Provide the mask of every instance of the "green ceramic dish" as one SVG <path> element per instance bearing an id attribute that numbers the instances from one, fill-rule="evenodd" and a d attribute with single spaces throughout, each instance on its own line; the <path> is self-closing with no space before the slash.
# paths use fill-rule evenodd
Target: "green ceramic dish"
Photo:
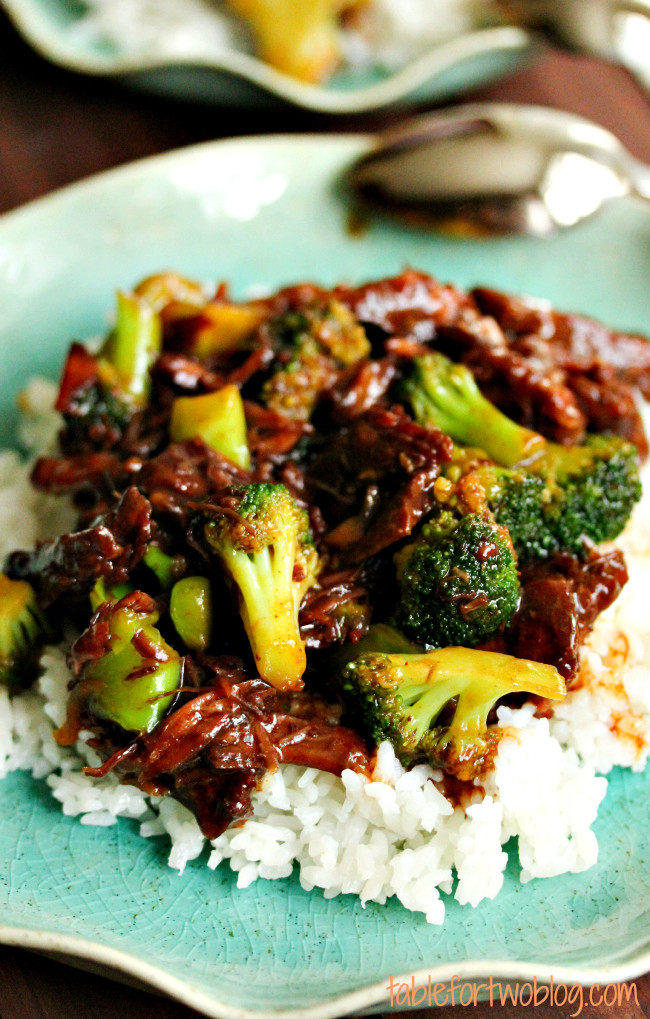
<path id="1" fill-rule="evenodd" d="M 632 978 L 650 968 L 650 857 L 647 852 L 650 776 L 614 772 L 596 827 L 601 849 L 598 865 L 586 873 L 520 885 L 517 866 L 511 862 L 501 896 L 474 909 L 449 901 L 445 928 L 431 927 L 395 902 L 362 908 L 354 898 L 303 893 L 296 878 L 238 889 L 229 870 L 208 871 L 204 859 L 190 863 L 183 878 L 167 868 L 165 841 L 139 839 L 135 825 L 125 820 L 110 828 L 89 828 L 61 815 L 45 784 L 19 772 L 0 783 L 0 940 L 82 959 L 127 973 L 213 1016 L 241 1019 L 273 1015 L 294 1019 L 323 1019 L 383 1004 L 389 975 L 417 973 L 416 982 L 485 975 L 592 982 Z M 629 201 L 612 206 L 599 217 L 549 242 L 515 239 L 469 243 L 403 231 L 383 223 L 351 236 L 337 183 L 342 168 L 365 147 L 363 138 L 277 138 L 211 144 L 143 162 L 75 186 L 0 220 L 0 391 L 4 440 L 11 436 L 14 398 L 23 381 L 36 371 L 55 375 L 67 341 L 103 330 L 114 289 L 168 266 L 198 278 L 231 280 L 238 295 L 251 283 L 279 284 L 311 278 L 327 284 L 395 273 L 408 263 L 464 285 L 480 282 L 548 297 L 561 307 L 592 312 L 617 326 L 650 331 L 647 281 L 650 275 L 650 211 Z"/>
<path id="2" fill-rule="evenodd" d="M 528 32 L 516 27 L 495 27 L 471 32 L 434 47 L 396 72 L 350 71 L 338 73 L 326 86 L 304 84 L 278 71 L 256 58 L 243 52 L 227 51 L 215 55 L 213 59 L 196 58 L 176 59 L 155 52 L 134 56 L 81 39 L 70 32 L 83 13 L 77 0 L 0 0 L 1 5 L 30 44 L 46 58 L 70 70 L 82 73 L 120 78 L 131 85 L 164 94 L 228 105 L 258 106 L 278 101 L 333 114 L 358 113 L 407 100 L 437 100 L 474 87 L 510 70 L 529 53 L 532 43 Z"/>

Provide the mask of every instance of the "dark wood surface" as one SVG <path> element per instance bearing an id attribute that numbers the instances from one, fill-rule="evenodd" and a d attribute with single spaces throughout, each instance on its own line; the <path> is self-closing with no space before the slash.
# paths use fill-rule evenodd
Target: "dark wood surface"
<path id="1" fill-rule="evenodd" d="M 31 52 L 0 14 L 0 212 L 4 212 L 90 174 L 169 149 L 218 137 L 275 132 L 370 130 L 396 120 L 395 112 L 340 119 L 287 110 L 269 112 L 229 110 L 146 96 L 111 83 L 70 74 L 51 66 Z M 474 93 L 471 98 L 526 102 L 557 106 L 585 115 L 614 131 L 637 157 L 650 163 L 650 99 L 625 71 L 593 60 L 549 50 L 508 78 Z M 17 949 L 0 947 L 0 1019 L 117 1019 L 190 1019 L 198 1014 L 177 1004 Z M 556 1019 L 576 1012 L 576 1007 L 541 1005 L 533 1009 L 487 1004 L 471 1007 L 449 1007 L 440 1014 L 446 1019 L 459 1019 L 470 1014 L 482 1019 L 494 1013 L 506 1019 L 531 1012 L 539 1019 Z M 636 1000 L 612 1007 L 585 1002 L 584 1013 L 594 1019 L 638 1019 L 650 1017 L 650 974 L 636 981 Z M 402 1013 L 418 1019 L 433 1016 L 434 1012 L 413 1010 Z"/>

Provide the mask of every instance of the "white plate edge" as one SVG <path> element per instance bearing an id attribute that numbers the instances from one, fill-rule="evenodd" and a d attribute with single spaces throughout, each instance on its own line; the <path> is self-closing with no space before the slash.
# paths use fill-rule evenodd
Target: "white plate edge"
<path id="1" fill-rule="evenodd" d="M 121 950 L 73 935 L 58 934 L 44 930 L 8 926 L 3 924 L 0 928 L 0 943 L 7 945 L 77 958 L 105 966 L 110 970 L 130 977 L 214 1019 L 296 1019 L 332 1019 L 374 1007 L 384 1007 L 388 1004 L 386 977 L 358 990 L 339 995 L 315 1005 L 276 1010 L 266 1008 L 262 1010 L 242 1008 L 223 1002 L 193 985 L 192 981 L 170 976 L 165 970 Z M 465 982 L 485 979 L 531 981 L 535 979 L 542 985 L 550 982 L 589 985 L 628 982 L 650 971 L 650 947 L 645 946 L 640 953 L 623 963 L 601 968 L 544 965 L 510 960 L 490 959 L 442 964 L 392 976 L 393 986 L 414 981 L 416 986 L 437 983 L 449 983 L 454 977 Z"/>
<path id="2" fill-rule="evenodd" d="M 96 172 L 76 181 L 65 184 L 25 203 L 0 214 L 0 229 L 13 228 L 48 206 L 54 209 L 60 204 L 77 195 L 91 194 L 95 190 L 101 190 L 106 182 L 124 182 L 148 174 L 151 168 L 165 170 L 185 161 L 206 155 L 212 150 L 236 148 L 262 147 L 272 149 L 278 144 L 283 147 L 332 147 L 349 148 L 353 154 L 360 153 L 372 143 L 373 134 L 358 132 L 321 133 L 300 132 L 241 136 L 209 140 L 175 148 Z"/>
<path id="3" fill-rule="evenodd" d="M 278 71 L 249 54 L 228 50 L 211 61 L 206 58 L 173 58 L 168 56 L 120 57 L 83 56 L 67 45 L 62 35 L 51 29 L 40 8 L 38 0 L 0 0 L 0 7 L 4 8 L 16 28 L 41 56 L 69 70 L 82 73 L 109 77 L 180 67 L 206 69 L 235 75 L 288 102 L 318 112 L 337 114 L 362 112 L 382 107 L 405 97 L 422 84 L 467 59 L 494 51 L 523 52 L 531 46 L 532 38 L 526 30 L 508 26 L 479 29 L 440 44 L 379 83 L 346 92 L 302 83 Z"/>

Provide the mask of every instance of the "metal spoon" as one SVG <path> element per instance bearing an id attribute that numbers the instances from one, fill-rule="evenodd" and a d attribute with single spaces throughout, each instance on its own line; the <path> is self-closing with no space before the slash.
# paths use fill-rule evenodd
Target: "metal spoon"
<path id="1" fill-rule="evenodd" d="M 578 116 L 550 108 L 509 104 L 474 104 L 426 115 L 377 137 L 377 145 L 351 168 L 347 175 L 348 184 L 362 201 L 417 225 L 429 225 L 469 236 L 512 232 L 544 236 L 585 219 L 610 200 L 631 194 L 650 200 L 650 168 L 634 159 L 612 133 Z"/>

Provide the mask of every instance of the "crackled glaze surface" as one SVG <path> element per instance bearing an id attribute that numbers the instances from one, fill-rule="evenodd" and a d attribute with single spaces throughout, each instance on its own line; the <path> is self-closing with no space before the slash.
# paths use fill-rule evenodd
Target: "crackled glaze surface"
<path id="1" fill-rule="evenodd" d="M 598 865 L 586 874 L 520 885 L 517 866 L 511 862 L 502 895 L 474 910 L 448 902 L 448 921 L 442 932 L 395 904 L 362 906 L 349 896 L 327 901 L 318 893 L 304 893 L 296 880 L 260 882 L 241 892 L 229 871 L 208 871 L 203 858 L 190 864 L 182 878 L 167 868 L 163 840 L 141 840 L 132 821 L 94 830 L 62 815 L 44 783 L 18 773 L 0 783 L 0 938 L 15 943 L 60 946 L 125 967 L 214 1015 L 267 1014 L 271 1007 L 309 1016 L 338 1014 L 380 1001 L 388 973 L 437 972 L 637 975 L 650 965 L 650 860 L 646 854 L 650 777 L 616 772 L 596 826 L 601 849 Z M 352 237 L 337 183 L 342 166 L 364 145 L 360 139 L 297 139 L 220 142 L 139 164 L 60 193 L 0 220 L 0 324 L 2 441 L 11 438 L 14 393 L 30 373 L 54 373 L 67 340 L 103 330 L 115 288 L 166 267 L 205 279 L 228 278 L 239 295 L 252 283 L 281 284 L 309 277 L 326 283 L 395 273 L 408 263 L 464 285 L 480 282 L 548 297 L 561 307 L 592 312 L 617 326 L 650 332 L 647 281 L 650 271 L 650 213 L 628 201 L 549 243 L 518 239 L 466 243 L 377 224 Z M 354 1000 L 341 996 L 370 987 Z"/>

